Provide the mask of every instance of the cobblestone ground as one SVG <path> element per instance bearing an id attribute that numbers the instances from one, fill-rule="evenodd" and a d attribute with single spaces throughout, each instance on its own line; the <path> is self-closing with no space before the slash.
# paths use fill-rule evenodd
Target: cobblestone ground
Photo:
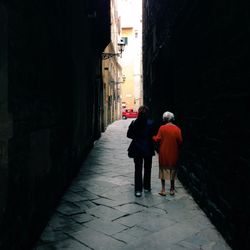
<path id="1" fill-rule="evenodd" d="M 79 174 L 63 197 L 60 204 L 48 224 L 34 250 L 52 250 L 71 249 L 75 250 L 100 249 L 106 250 L 121 249 L 155 249 L 161 249 L 181 250 L 185 249 L 222 250 L 231 249 L 225 242 L 206 216 L 199 208 L 192 198 L 177 180 L 177 192 L 174 198 L 170 196 L 162 197 L 157 194 L 160 190 L 160 182 L 158 178 L 157 156 L 154 156 L 152 172 L 152 192 L 143 194 L 139 199 L 134 196 L 133 176 L 134 172 L 133 160 L 127 157 L 127 150 L 130 140 L 126 136 L 126 132 L 131 119 L 118 121 L 109 126 L 106 131 L 96 143 L 82 167 Z"/>

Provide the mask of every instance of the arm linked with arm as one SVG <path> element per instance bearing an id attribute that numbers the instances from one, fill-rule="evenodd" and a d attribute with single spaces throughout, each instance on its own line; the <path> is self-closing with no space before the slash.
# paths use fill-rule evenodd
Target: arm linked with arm
<path id="1" fill-rule="evenodd" d="M 161 140 L 161 129 L 159 128 L 157 135 L 156 135 L 152 137 L 153 141 L 158 142 L 162 141 Z"/>

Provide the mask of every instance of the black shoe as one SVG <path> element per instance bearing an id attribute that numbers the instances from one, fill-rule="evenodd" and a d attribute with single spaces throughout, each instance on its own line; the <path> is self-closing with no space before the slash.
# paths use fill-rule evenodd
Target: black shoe
<path id="1" fill-rule="evenodd" d="M 151 192 L 151 189 L 144 189 L 144 192 L 147 193 Z"/>
<path id="2" fill-rule="evenodd" d="M 136 197 L 141 197 L 142 193 L 140 191 L 136 191 L 135 194 Z"/>

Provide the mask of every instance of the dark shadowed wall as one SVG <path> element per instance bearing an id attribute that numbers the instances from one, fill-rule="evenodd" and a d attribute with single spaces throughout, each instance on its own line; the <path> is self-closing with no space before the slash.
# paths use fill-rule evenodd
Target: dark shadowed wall
<path id="1" fill-rule="evenodd" d="M 0 222 L 1 226 L 0 239 L 0 249 L 17 250 L 30 249 L 33 243 L 37 238 L 61 195 L 79 168 L 81 163 L 96 139 L 100 137 L 101 119 L 100 111 L 102 103 L 101 58 L 101 53 L 109 42 L 110 34 L 109 0 L 69 1 L 45 0 L 33 1 L 29 0 L 21 1 L 11 0 L 0 4 L 0 129 Z"/>
<path id="2" fill-rule="evenodd" d="M 144 73 L 144 94 L 145 102 L 152 108 L 154 117 L 159 123 L 163 112 L 167 110 L 173 111 L 176 115 L 176 120 L 183 130 L 184 144 L 182 149 L 181 166 L 179 173 L 180 180 L 186 185 L 197 201 L 234 249 L 248 249 L 250 244 L 250 197 L 248 193 L 250 178 L 250 149 L 249 145 L 250 133 L 250 122 L 249 102 L 250 98 L 249 83 L 249 32 L 250 28 L 249 15 L 250 8 L 248 1 L 242 0 L 193 1 L 155 0 L 144 0 L 143 11 L 144 41 L 143 45 Z"/>

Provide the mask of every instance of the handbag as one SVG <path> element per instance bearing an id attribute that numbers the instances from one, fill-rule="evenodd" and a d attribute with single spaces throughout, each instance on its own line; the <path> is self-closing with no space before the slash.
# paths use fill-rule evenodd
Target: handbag
<path id="1" fill-rule="evenodd" d="M 128 156 L 129 158 L 140 157 L 146 157 L 150 155 L 150 152 L 148 144 L 144 139 L 133 139 L 129 146 L 128 151 Z"/>
<path id="2" fill-rule="evenodd" d="M 132 140 L 128 148 L 128 157 L 130 158 L 134 158 L 136 154 L 136 145 L 134 140 Z"/>

